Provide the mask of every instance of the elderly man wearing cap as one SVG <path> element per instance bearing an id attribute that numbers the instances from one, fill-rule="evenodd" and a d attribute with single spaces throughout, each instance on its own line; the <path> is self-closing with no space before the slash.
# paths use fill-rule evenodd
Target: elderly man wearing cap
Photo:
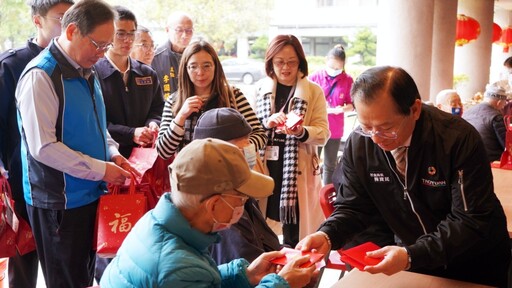
<path id="1" fill-rule="evenodd" d="M 278 237 L 267 224 L 260 210 L 259 204 L 255 198 L 249 197 L 244 206 L 244 211 L 240 220 L 229 229 L 219 232 L 221 237 L 221 241 L 211 246 L 211 255 L 217 264 L 227 263 L 234 259 L 243 258 L 250 262 L 256 259 L 262 253 L 281 249 Z M 242 114 L 235 109 L 231 108 L 216 108 L 205 112 L 199 118 L 194 131 L 194 139 L 215 138 L 223 140 L 235 145 L 242 151 L 250 167 L 254 169 L 257 161 L 256 146 L 249 141 L 249 136 L 252 129 Z"/>
<path id="2" fill-rule="evenodd" d="M 507 103 L 507 94 L 504 82 L 494 82 L 496 83 L 486 85 L 486 90 L 484 94 L 484 101 L 470 108 L 464 113 L 463 118 L 473 126 L 474 126 L 481 136 L 490 161 L 495 161 L 499 160 L 505 148 L 505 142 L 506 128 L 503 119 L 503 109 Z"/>
<path id="3" fill-rule="evenodd" d="M 100 282 L 101 288 L 114 287 L 286 287 L 302 287 L 308 284 L 316 267 L 302 268 L 298 266 L 308 261 L 308 255 L 294 259 L 277 271 L 278 267 L 269 261 L 284 254 L 277 251 L 264 253 L 250 264 L 245 259 L 239 259 L 217 266 L 209 254 L 208 247 L 221 239 L 217 232 L 228 228 L 239 220 L 243 213 L 243 206 L 249 197 L 264 197 L 269 195 L 273 189 L 273 179 L 250 169 L 240 149 L 236 146 L 221 140 L 208 138 L 191 142 L 179 153 L 169 168 L 171 177 L 172 193 L 167 193 L 162 196 L 156 207 L 139 220 L 123 243 L 116 256 L 106 269 Z"/>

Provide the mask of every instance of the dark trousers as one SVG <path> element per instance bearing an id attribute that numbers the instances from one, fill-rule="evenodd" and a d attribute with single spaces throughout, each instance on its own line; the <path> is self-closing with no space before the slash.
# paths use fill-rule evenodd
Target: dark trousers
<path id="1" fill-rule="evenodd" d="M 293 224 L 284 224 L 282 225 L 283 233 L 283 244 L 292 248 L 295 248 L 299 241 L 299 231 L 300 215 L 298 205 L 298 203 L 296 207 L 295 206 L 297 218 L 297 223 Z"/>
<path id="2" fill-rule="evenodd" d="M 8 270 L 9 282 L 9 287 L 16 287 L 35 288 L 37 284 L 38 268 L 38 259 L 37 252 L 33 251 L 24 255 L 19 255 L 18 253 L 14 256 L 9 258 Z M 15 205 L 14 209 L 19 217 L 29 222 L 25 202 L 22 193 L 19 193 L 18 197 L 15 198 Z M 15 193 L 13 190 L 13 197 L 15 197 Z"/>
<path id="3" fill-rule="evenodd" d="M 93 247 L 96 213 L 98 200 L 90 204 L 77 208 L 65 210 L 56 210 L 44 209 L 27 205 L 27 210 L 31 224 L 43 273 L 47 287 L 58 288 L 79 288 L 92 286 L 94 277 L 95 257 L 96 253 Z"/>
<path id="4" fill-rule="evenodd" d="M 298 223 L 296 224 L 284 224 L 282 225 L 283 233 L 283 244 L 286 246 L 293 248 L 298 244 L 299 240 L 299 225 Z"/>

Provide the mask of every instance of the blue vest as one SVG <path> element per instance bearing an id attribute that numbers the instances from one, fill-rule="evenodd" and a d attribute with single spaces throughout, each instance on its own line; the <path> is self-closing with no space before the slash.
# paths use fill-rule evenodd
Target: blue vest
<path id="1" fill-rule="evenodd" d="M 99 82 L 93 74 L 86 80 L 79 73 L 65 58 L 53 41 L 50 46 L 28 64 L 23 73 L 22 78 L 30 69 L 39 68 L 46 72 L 53 83 L 59 102 L 59 111 L 55 127 L 57 140 L 73 150 L 97 159 L 105 161 L 109 158 L 106 137 L 106 120 L 104 103 Z M 95 201 L 104 193 L 105 186 L 103 181 L 94 181 L 77 178 L 66 173 L 50 167 L 34 159 L 28 151 L 23 130 L 20 123 L 21 132 L 23 136 L 22 155 L 24 195 L 27 203 L 36 207 L 48 209 L 70 209 L 80 207 Z M 36 107 L 36 109 L 44 109 L 44 107 Z"/>

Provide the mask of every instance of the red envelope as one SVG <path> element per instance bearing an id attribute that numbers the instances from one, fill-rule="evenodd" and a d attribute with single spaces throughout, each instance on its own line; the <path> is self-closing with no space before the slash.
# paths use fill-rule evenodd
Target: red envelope
<path id="1" fill-rule="evenodd" d="M 366 243 L 353 247 L 349 249 L 340 251 L 341 256 L 341 260 L 346 263 L 353 267 L 357 268 L 363 272 L 364 266 L 372 266 L 376 265 L 382 261 L 383 257 L 379 258 L 375 258 L 366 256 L 366 252 L 372 251 L 382 248 L 377 245 L 371 242 L 366 242 Z"/>
<path id="2" fill-rule="evenodd" d="M 293 249 L 291 248 L 283 247 L 280 251 L 285 253 L 285 255 L 281 257 L 271 260 L 271 264 L 272 263 L 285 266 L 292 259 L 297 257 L 306 255 L 310 255 L 310 260 L 299 267 L 304 268 L 305 268 L 309 267 L 322 260 L 324 256 L 324 254 L 319 253 L 307 252 L 303 252 L 300 250 Z"/>
<path id="3" fill-rule="evenodd" d="M 290 112 L 286 115 L 287 118 L 285 123 L 276 127 L 277 130 L 284 130 L 285 125 L 288 129 L 293 129 L 297 126 L 303 123 L 303 117 L 302 117 L 293 112 L 294 111 Z"/>

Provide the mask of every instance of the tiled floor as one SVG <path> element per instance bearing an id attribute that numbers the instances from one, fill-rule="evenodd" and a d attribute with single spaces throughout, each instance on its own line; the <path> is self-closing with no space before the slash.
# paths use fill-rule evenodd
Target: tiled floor
<path id="1" fill-rule="evenodd" d="M 41 269 L 39 269 L 37 283 L 37 288 L 46 288 L 46 287 L 43 275 Z M 0 288 L 7 288 L 8 286 L 8 274 L 6 270 L 5 273 L 5 278 L 3 282 L 0 282 Z M 95 280 L 94 283 L 95 281 L 94 285 L 97 285 Z"/>

